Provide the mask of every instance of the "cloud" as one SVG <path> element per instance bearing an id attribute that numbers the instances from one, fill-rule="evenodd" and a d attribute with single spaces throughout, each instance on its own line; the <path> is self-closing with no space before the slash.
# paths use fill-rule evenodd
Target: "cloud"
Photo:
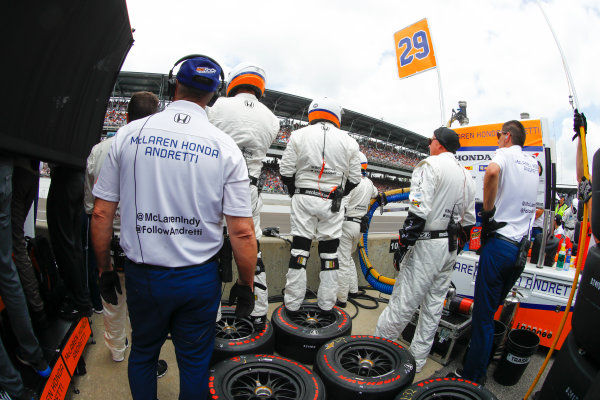
<path id="1" fill-rule="evenodd" d="M 448 1 L 434 0 L 425 2 L 382 0 L 374 3 L 354 0 L 307 1 L 294 3 L 271 0 L 248 2 L 225 0 L 211 5 L 191 0 L 177 0 L 168 4 L 155 0 L 128 0 L 129 14 L 136 41 L 125 62 L 123 70 L 167 73 L 175 61 L 185 54 L 200 52 L 219 60 L 227 72 L 240 61 L 252 60 L 263 65 L 268 75 L 268 88 L 310 98 L 324 95 L 337 98 L 344 107 L 400 126 L 426 136 L 447 119 L 459 100 L 467 101 L 470 124 L 494 123 L 517 118 L 521 112 L 529 112 L 532 118 L 547 118 L 549 129 L 545 137 L 556 137 L 561 147 L 558 161 L 566 179 L 573 151 L 564 138 L 572 112 L 568 102 L 568 88 L 560 55 L 549 28 L 535 1 L 516 2 L 461 0 Z M 600 58 L 596 42 L 600 35 L 600 16 L 598 0 L 549 0 L 542 3 L 563 49 L 574 81 L 580 108 L 587 113 L 591 133 L 600 126 L 600 109 L 596 100 L 600 89 L 600 80 L 596 77 Z M 393 37 L 394 32 L 427 17 L 434 44 L 439 70 L 428 71 L 407 79 L 398 79 Z M 441 80 L 444 104 L 443 117 L 439 99 L 438 75 Z M 596 146 L 590 134 L 590 148 Z"/>

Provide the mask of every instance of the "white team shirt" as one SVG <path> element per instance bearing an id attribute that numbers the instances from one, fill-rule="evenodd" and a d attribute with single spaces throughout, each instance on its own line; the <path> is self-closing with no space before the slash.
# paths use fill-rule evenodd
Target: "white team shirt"
<path id="1" fill-rule="evenodd" d="M 495 201 L 496 212 L 493 218 L 498 222 L 507 222 L 506 226 L 496 232 L 514 241 L 520 241 L 523 236 L 527 235 L 532 221 L 535 217 L 537 190 L 539 181 L 538 164 L 534 158 L 522 152 L 520 146 L 514 145 L 507 148 L 499 148 L 491 161 L 499 166 L 501 170 L 499 180 L 498 189 Z"/>
<path id="2" fill-rule="evenodd" d="M 345 216 L 350 217 L 363 217 L 367 212 L 371 199 L 377 197 L 378 193 L 377 189 L 369 178 L 362 176 L 360 183 L 344 198 L 346 213 L 345 211 Z"/>
<path id="3" fill-rule="evenodd" d="M 273 113 L 252 94 L 240 93 L 233 97 L 220 97 L 212 108 L 207 108 L 208 119 L 211 123 L 232 137 L 242 152 L 247 164 L 249 175 L 256 178 L 260 176 L 263 161 L 271 144 L 275 139 L 279 131 L 279 120 Z"/>
<path id="4" fill-rule="evenodd" d="M 216 254 L 222 245 L 223 215 L 251 217 L 248 173 L 242 154 L 233 139 L 209 123 L 204 109 L 192 102 L 180 100 L 174 102 L 163 112 L 137 120 L 121 128 L 117 134 L 93 191 L 94 196 L 109 201 L 121 203 L 121 245 L 128 258 L 135 262 L 170 267 L 178 267 L 198 264 L 206 261 Z"/>

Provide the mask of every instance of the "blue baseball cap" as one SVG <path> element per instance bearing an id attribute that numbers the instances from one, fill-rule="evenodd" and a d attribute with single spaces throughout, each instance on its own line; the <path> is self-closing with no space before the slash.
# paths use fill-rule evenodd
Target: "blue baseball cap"
<path id="1" fill-rule="evenodd" d="M 220 85 L 221 69 L 219 65 L 209 59 L 202 57 L 199 57 L 187 60 L 180 67 L 176 77 L 177 81 L 184 85 L 200 90 L 208 92 L 215 92 Z"/>

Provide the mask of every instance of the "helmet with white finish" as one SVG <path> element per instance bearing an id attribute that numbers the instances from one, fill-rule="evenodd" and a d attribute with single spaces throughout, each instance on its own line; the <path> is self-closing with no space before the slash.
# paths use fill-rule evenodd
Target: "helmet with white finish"
<path id="1" fill-rule="evenodd" d="M 228 83 L 226 91 L 227 97 L 235 96 L 240 89 L 244 89 L 253 91 L 259 100 L 264 95 L 266 82 L 266 74 L 263 68 L 253 63 L 245 62 L 234 67 L 228 76 Z"/>
<path id="2" fill-rule="evenodd" d="M 317 98 L 312 101 L 309 107 L 308 114 L 309 123 L 311 124 L 324 121 L 333 123 L 335 125 L 340 129 L 341 123 L 341 116 L 343 112 L 341 107 L 338 102 L 330 98 L 323 97 L 321 98 Z"/>

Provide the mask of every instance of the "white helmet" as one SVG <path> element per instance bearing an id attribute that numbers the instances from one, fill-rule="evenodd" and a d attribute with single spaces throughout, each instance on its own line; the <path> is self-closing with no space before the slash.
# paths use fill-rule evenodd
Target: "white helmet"
<path id="1" fill-rule="evenodd" d="M 309 107 L 308 114 L 309 123 L 314 123 L 322 121 L 330 122 L 340 128 L 341 124 L 342 107 L 335 100 L 325 97 L 317 98 L 312 101 Z"/>
<path id="2" fill-rule="evenodd" d="M 577 209 L 578 207 L 578 200 L 577 198 L 573 198 L 571 204 L 571 206 L 574 208 L 572 209 Z"/>
<path id="3" fill-rule="evenodd" d="M 359 157 L 361 165 L 361 169 L 366 170 L 368 166 L 368 160 L 365 154 L 361 152 L 359 152 Z"/>
<path id="4" fill-rule="evenodd" d="M 239 89 L 246 89 L 254 91 L 258 100 L 264 95 L 266 80 L 266 75 L 263 68 L 253 63 L 244 62 L 234 67 L 228 76 L 228 83 L 226 91 L 227 98 L 235 95 Z"/>

